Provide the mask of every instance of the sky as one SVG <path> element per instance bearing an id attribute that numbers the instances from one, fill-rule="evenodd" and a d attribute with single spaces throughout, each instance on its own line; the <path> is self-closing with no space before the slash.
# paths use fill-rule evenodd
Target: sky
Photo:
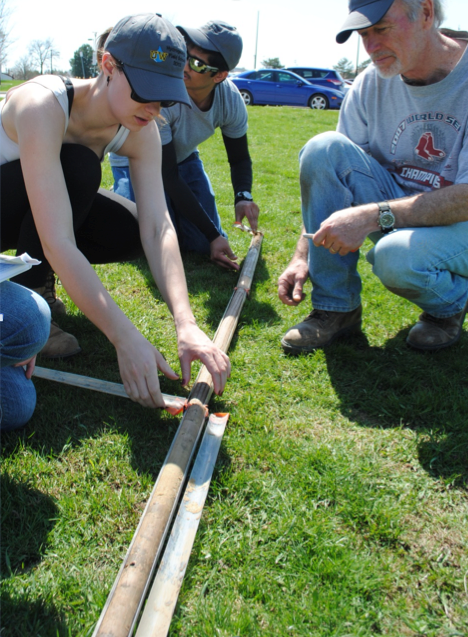
<path id="1" fill-rule="evenodd" d="M 278 57 L 284 66 L 300 65 L 332 68 L 341 58 L 346 57 L 355 65 L 359 55 L 359 63 L 368 58 L 355 32 L 345 44 L 337 45 L 335 37 L 348 13 L 347 0 L 174 0 L 170 3 L 158 3 L 153 0 L 112 0 L 105 2 L 101 0 L 77 0 L 71 3 L 63 0 L 6 0 L 12 12 L 10 23 L 11 37 L 14 41 L 8 51 L 8 58 L 4 68 L 12 68 L 19 59 L 28 55 L 29 44 L 34 40 L 52 39 L 61 57 L 54 59 L 54 68 L 69 70 L 69 60 L 81 45 L 87 43 L 94 47 L 94 38 L 124 16 L 137 13 L 158 12 L 175 24 L 187 27 L 199 27 L 209 20 L 221 19 L 237 26 L 244 42 L 244 50 L 239 66 L 249 69 L 254 68 L 256 51 L 256 69 L 265 58 Z M 443 26 L 468 30 L 468 0 L 445 0 L 446 19 Z"/>

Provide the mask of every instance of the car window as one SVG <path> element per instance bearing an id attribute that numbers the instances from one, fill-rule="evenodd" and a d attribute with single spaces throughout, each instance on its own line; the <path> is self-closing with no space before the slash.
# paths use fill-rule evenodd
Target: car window
<path id="1" fill-rule="evenodd" d="M 243 76 L 244 78 L 248 79 L 253 80 L 257 79 L 257 72 L 255 71 L 252 72 L 247 74 Z"/>
<path id="2" fill-rule="evenodd" d="M 273 78 L 274 73 L 271 71 L 264 70 L 266 71 L 259 71 L 258 70 L 256 79 L 258 80 L 267 81 L 274 81 L 274 76 Z"/>
<path id="3" fill-rule="evenodd" d="M 319 69 L 309 68 L 299 68 L 295 69 L 289 69 L 300 75 L 304 78 L 308 80 L 314 79 L 318 79 L 330 77 L 338 77 L 335 71 Z"/>
<path id="4" fill-rule="evenodd" d="M 315 69 L 298 69 L 297 73 L 301 75 L 303 77 L 308 80 L 321 77 L 320 71 L 319 71 Z"/>
<path id="5" fill-rule="evenodd" d="M 277 72 L 278 80 L 280 83 L 289 84 L 296 84 L 299 80 L 292 75 L 289 74 L 284 72 L 279 71 Z"/>

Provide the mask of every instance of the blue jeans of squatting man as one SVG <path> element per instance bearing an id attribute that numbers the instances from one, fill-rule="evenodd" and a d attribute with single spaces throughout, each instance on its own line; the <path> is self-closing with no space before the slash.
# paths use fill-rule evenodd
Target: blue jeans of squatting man
<path id="1" fill-rule="evenodd" d="M 40 351 L 47 341 L 50 330 L 50 311 L 47 302 L 39 295 L 24 287 L 9 281 L 0 282 L 0 312 L 2 319 L 0 327 L 0 426 L 2 431 L 15 429 L 26 424 L 33 414 L 36 403 L 36 392 L 32 380 L 27 380 L 23 367 L 14 367 L 15 364 L 31 358 Z"/>
<path id="2" fill-rule="evenodd" d="M 210 218 L 221 235 L 227 237 L 221 226 L 221 221 L 217 210 L 214 193 L 208 176 L 205 171 L 198 152 L 195 152 L 178 165 L 179 174 L 188 185 L 203 208 Z M 184 251 L 193 251 L 204 254 L 210 254 L 210 245 L 204 234 L 191 222 L 173 210 L 169 199 L 166 195 L 167 206 L 178 236 L 180 248 Z M 128 166 L 121 167 L 113 166 L 112 170 L 114 178 L 114 192 L 135 202 L 133 189 L 130 179 L 130 172 Z"/>
<path id="3" fill-rule="evenodd" d="M 375 274 L 386 287 L 409 300 L 430 314 L 440 318 L 453 316 L 464 309 L 468 296 L 468 221 L 447 226 L 404 228 L 386 235 L 378 232 L 369 235 L 375 245 L 366 256 Z M 300 176 L 303 220 L 307 232 L 313 233 L 317 231 L 321 223 L 335 211 L 361 204 L 399 198 L 407 195 L 379 163 L 341 134 L 332 132 L 318 135 L 307 143 L 300 153 Z M 309 240 L 309 272 L 312 283 L 312 304 L 314 308 L 347 313 L 360 305 L 361 280 L 357 271 L 358 253 L 350 253 L 344 257 L 333 255 L 327 250 L 315 247 Z"/>

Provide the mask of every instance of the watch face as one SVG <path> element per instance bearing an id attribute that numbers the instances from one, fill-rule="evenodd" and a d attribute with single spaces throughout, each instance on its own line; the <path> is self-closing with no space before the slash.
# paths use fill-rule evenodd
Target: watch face
<path id="1" fill-rule="evenodd" d="M 381 226 L 386 228 L 391 227 L 394 225 L 395 219 L 393 213 L 389 212 L 382 212 L 380 216 L 379 221 Z"/>
<path id="2" fill-rule="evenodd" d="M 253 198 L 250 192 L 246 191 L 242 191 L 237 194 L 238 197 L 242 197 L 245 200 L 249 201 L 253 201 Z"/>

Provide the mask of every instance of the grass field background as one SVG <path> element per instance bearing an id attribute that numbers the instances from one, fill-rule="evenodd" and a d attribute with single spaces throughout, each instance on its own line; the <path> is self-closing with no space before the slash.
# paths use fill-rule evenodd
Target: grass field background
<path id="1" fill-rule="evenodd" d="M 260 227 L 265 236 L 250 298 L 246 303 L 230 350 L 233 372 L 222 398 L 213 397 L 209 409 L 231 413 L 211 488 L 171 628 L 172 637 L 299 636 L 327 637 L 390 636 L 459 637 L 468 635 L 468 417 L 468 336 L 465 331 L 458 345 L 436 354 L 421 354 L 407 349 L 404 338 L 419 314 L 417 307 L 385 291 L 372 275 L 362 250 L 360 268 L 363 279 L 364 333 L 306 357 L 288 358 L 279 347 L 282 334 L 311 311 L 309 299 L 296 309 L 283 306 L 277 298 L 276 281 L 291 256 L 301 228 L 297 154 L 309 137 L 336 127 L 337 113 L 285 108 L 249 108 L 249 142 L 255 170 L 254 195 L 261 208 Z M 179 422 L 179 418 L 143 408 L 126 400 L 37 380 L 38 408 L 24 432 L 2 435 L 1 637 L 86 637 L 92 633 Z M 174 324 L 143 261 L 95 267 L 119 306 L 178 370 Z M 199 324 L 213 336 L 238 278 L 200 256 L 186 255 L 184 260 L 191 301 Z M 60 324 L 79 338 L 83 353 L 66 362 L 37 361 L 41 365 L 120 382 L 114 349 L 58 287 L 69 314 Z M 249 236 L 233 231 L 233 196 L 222 138 L 218 134 L 200 148 L 216 193 L 223 224 L 240 259 L 248 252 Z M 163 392 L 187 395 L 179 384 L 161 377 Z M 111 185 L 109 166 L 104 166 L 103 185 Z"/>

